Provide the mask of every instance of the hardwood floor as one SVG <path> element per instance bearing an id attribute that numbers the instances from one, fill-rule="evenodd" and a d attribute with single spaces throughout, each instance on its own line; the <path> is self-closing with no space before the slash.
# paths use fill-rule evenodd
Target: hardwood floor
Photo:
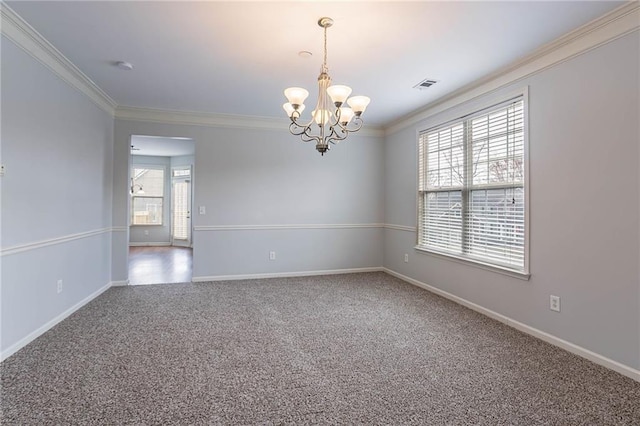
<path id="1" fill-rule="evenodd" d="M 130 285 L 173 283 L 190 282 L 192 277 L 192 248 L 182 247 L 129 247 L 129 281 Z"/>

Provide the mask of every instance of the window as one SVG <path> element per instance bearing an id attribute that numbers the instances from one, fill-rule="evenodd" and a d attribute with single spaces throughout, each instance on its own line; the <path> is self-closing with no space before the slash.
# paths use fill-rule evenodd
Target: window
<path id="1" fill-rule="evenodd" d="M 186 168 L 184 169 L 173 169 L 172 171 L 172 175 L 174 178 L 179 177 L 190 177 L 191 172 L 190 168 Z"/>
<path id="2" fill-rule="evenodd" d="M 131 204 L 132 216 L 131 225 L 162 225 L 163 221 L 164 187 L 165 185 L 163 168 L 142 168 L 134 167 L 132 171 L 132 176 L 131 180 L 132 184 L 131 189 L 132 200 Z"/>
<path id="3" fill-rule="evenodd" d="M 525 135 L 524 98 L 520 97 L 419 134 L 419 187 L 418 248 L 521 273 L 527 274 L 525 217 L 526 213 L 525 196 Z"/>

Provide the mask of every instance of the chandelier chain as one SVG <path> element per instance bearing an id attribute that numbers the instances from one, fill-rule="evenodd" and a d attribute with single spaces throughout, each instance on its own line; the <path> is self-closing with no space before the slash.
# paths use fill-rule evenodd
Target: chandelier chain
<path id="1" fill-rule="evenodd" d="M 336 144 L 345 139 L 350 133 L 359 131 L 363 124 L 362 115 L 370 100 L 365 96 L 356 96 L 348 98 L 352 89 L 343 85 L 332 85 L 327 66 L 328 48 L 327 29 L 333 25 L 333 20 L 328 17 L 318 19 L 318 25 L 323 28 L 323 60 L 321 72 L 318 78 L 318 99 L 310 121 L 306 124 L 298 122 L 305 107 L 304 102 L 309 93 L 304 88 L 292 87 L 285 90 L 285 95 L 289 101 L 282 106 L 291 120 L 289 130 L 293 135 L 300 136 L 304 142 L 315 142 L 317 151 L 323 154 L 330 149 L 330 144 Z M 348 107 L 342 106 L 348 103 Z"/>
<path id="2" fill-rule="evenodd" d="M 323 69 L 326 73 L 327 67 L 327 26 L 324 26 L 324 52 L 323 65 Z"/>

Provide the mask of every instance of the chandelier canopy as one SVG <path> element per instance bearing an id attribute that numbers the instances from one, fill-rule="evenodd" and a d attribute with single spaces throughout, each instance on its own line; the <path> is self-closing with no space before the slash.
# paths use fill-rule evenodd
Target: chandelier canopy
<path id="1" fill-rule="evenodd" d="M 302 113 L 305 108 L 304 102 L 310 93 L 302 87 L 291 87 L 285 90 L 284 93 L 288 101 L 283 107 L 291 121 L 289 129 L 292 134 L 299 136 L 305 142 L 315 141 L 317 150 L 323 155 L 330 149 L 330 144 L 335 144 L 347 138 L 350 132 L 355 132 L 361 129 L 363 121 L 361 116 L 371 100 L 365 96 L 354 96 L 349 99 L 352 89 L 344 85 L 331 85 L 331 78 L 328 73 L 327 60 L 327 29 L 333 25 L 333 20 L 327 17 L 319 18 L 318 25 L 324 29 L 324 55 L 322 67 L 318 80 L 319 95 L 315 109 L 311 113 L 311 120 L 305 124 L 300 122 Z M 344 106 L 345 101 L 348 107 Z"/>

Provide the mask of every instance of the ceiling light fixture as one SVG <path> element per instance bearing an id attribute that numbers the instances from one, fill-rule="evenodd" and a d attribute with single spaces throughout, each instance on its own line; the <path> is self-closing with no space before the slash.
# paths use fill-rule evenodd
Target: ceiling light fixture
<path id="1" fill-rule="evenodd" d="M 134 183 L 134 179 L 132 177 L 131 182 L 131 187 L 130 194 L 133 195 L 144 195 L 145 191 L 144 193 L 143 186 L 140 184 Z"/>
<path id="2" fill-rule="evenodd" d="M 128 71 L 132 70 L 135 67 L 131 63 L 123 61 L 119 61 L 114 64 L 120 69 Z"/>
<path id="3" fill-rule="evenodd" d="M 290 87 L 283 92 L 289 101 L 282 106 L 292 122 L 288 128 L 292 134 L 299 136 L 305 142 L 315 141 L 317 150 L 323 155 L 330 149 L 330 143 L 335 144 L 345 139 L 351 132 L 355 132 L 361 129 L 363 121 L 361 116 L 371 100 L 365 96 L 356 96 L 348 98 L 351 93 L 352 89 L 343 85 L 331 85 L 331 78 L 328 73 L 327 60 L 327 28 L 333 26 L 333 20 L 327 17 L 319 18 L 318 25 L 324 29 L 324 57 L 321 72 L 318 78 L 319 94 L 318 100 L 315 108 L 312 112 L 312 117 L 308 124 L 300 124 L 298 121 L 305 107 L 304 101 L 310 93 L 306 90 L 298 87 Z M 343 106 L 346 101 L 349 107 Z M 314 129 L 317 124 L 318 129 Z"/>

